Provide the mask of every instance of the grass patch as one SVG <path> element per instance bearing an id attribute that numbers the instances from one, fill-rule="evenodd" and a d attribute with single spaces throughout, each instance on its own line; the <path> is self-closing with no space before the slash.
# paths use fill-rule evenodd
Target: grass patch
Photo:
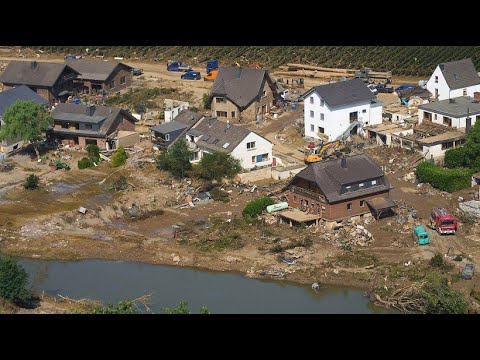
<path id="1" fill-rule="evenodd" d="M 340 265 L 348 267 L 363 267 L 371 265 L 378 266 L 380 263 L 379 259 L 374 255 L 367 254 L 362 252 L 357 251 L 355 252 L 347 252 L 336 257 L 335 260 Z"/>
<path id="2" fill-rule="evenodd" d="M 216 239 L 205 238 L 200 241 L 197 245 L 201 250 L 206 251 L 213 251 L 236 250 L 240 249 L 245 246 L 245 242 L 239 232 L 232 231 L 224 234 Z"/>

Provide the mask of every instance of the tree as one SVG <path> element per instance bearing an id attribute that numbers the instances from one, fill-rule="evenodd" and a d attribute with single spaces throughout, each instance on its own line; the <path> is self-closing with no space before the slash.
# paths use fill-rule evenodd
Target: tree
<path id="1" fill-rule="evenodd" d="M 39 182 L 40 181 L 39 177 L 34 174 L 30 174 L 27 178 L 25 183 L 24 186 L 25 189 L 33 190 L 37 188 L 38 188 Z"/>
<path id="2" fill-rule="evenodd" d="M 23 301 L 29 299 L 31 294 L 29 290 L 26 288 L 28 283 L 28 275 L 22 266 L 18 264 L 16 260 L 12 257 L 0 256 L 0 298 L 13 301 Z"/>
<path id="3" fill-rule="evenodd" d="M 17 100 L 4 111 L 3 118 L 4 124 L 0 129 L 0 140 L 21 138 L 24 142 L 33 144 L 36 155 L 40 160 L 40 155 L 37 143 L 42 140 L 43 134 L 53 122 L 53 118 L 47 112 L 44 106 L 38 104 L 33 101 Z"/>
<path id="4" fill-rule="evenodd" d="M 111 160 L 111 166 L 113 167 L 117 167 L 122 165 L 125 164 L 126 161 L 128 157 L 128 155 L 123 147 L 119 147 L 116 152 L 112 155 Z"/>
<path id="5" fill-rule="evenodd" d="M 191 312 L 189 308 L 188 307 L 188 302 L 186 301 L 180 301 L 179 305 L 175 308 L 171 308 L 165 307 L 162 310 L 167 314 L 191 314 Z M 200 314 L 211 314 L 206 306 L 202 306 L 200 309 Z"/>
<path id="6" fill-rule="evenodd" d="M 213 154 L 205 153 L 200 162 L 197 166 L 194 171 L 194 175 L 198 177 L 202 178 L 206 180 L 220 180 L 223 178 L 231 178 L 240 172 L 242 168 L 239 160 L 231 156 L 228 153 L 218 152 L 211 153 Z"/>
<path id="7" fill-rule="evenodd" d="M 192 167 L 190 160 L 192 153 L 189 149 L 187 143 L 185 139 L 181 139 L 173 144 L 171 148 L 168 151 L 161 154 L 155 159 L 157 167 L 161 170 L 165 170 L 169 172 L 176 177 L 183 178 Z"/>
<path id="8" fill-rule="evenodd" d="M 204 93 L 202 97 L 202 99 L 203 105 L 205 109 L 210 109 L 211 102 L 210 95 L 209 93 Z"/>
<path id="9" fill-rule="evenodd" d="M 100 159 L 100 149 L 97 145 L 93 144 L 91 144 L 86 147 L 86 149 L 88 154 L 88 158 L 93 161 L 93 162 L 98 163 Z"/>

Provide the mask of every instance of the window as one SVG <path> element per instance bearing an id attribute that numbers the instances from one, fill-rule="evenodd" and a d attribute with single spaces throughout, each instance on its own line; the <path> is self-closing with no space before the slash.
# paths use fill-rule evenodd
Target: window
<path id="1" fill-rule="evenodd" d="M 170 141 L 170 134 L 166 134 L 165 137 L 165 141 Z"/>
<path id="2" fill-rule="evenodd" d="M 86 143 L 87 147 L 89 145 L 97 145 L 97 140 L 95 139 L 86 139 Z"/>
<path id="3" fill-rule="evenodd" d="M 310 126 L 310 131 L 313 132 L 315 131 L 315 127 L 312 123 Z"/>
<path id="4" fill-rule="evenodd" d="M 310 96 L 310 104 L 314 104 L 314 97 L 312 96 Z"/>
<path id="5" fill-rule="evenodd" d="M 269 160 L 268 153 L 260 155 L 262 156 L 262 163 L 263 161 L 267 161 Z"/>
<path id="6" fill-rule="evenodd" d="M 351 191 L 351 186 L 346 186 L 345 190 L 347 191 L 345 192 Z"/>
<path id="7" fill-rule="evenodd" d="M 465 87 L 463 90 L 463 96 L 467 96 L 467 90 Z"/>
<path id="8" fill-rule="evenodd" d="M 324 104 L 324 100 L 321 100 L 320 103 L 320 104 L 323 108 Z"/>
<path id="9" fill-rule="evenodd" d="M 442 150 L 446 150 L 452 148 L 453 148 L 453 141 L 451 142 L 443 143 L 442 146 Z"/>
<path id="10" fill-rule="evenodd" d="M 262 93 L 262 98 L 266 97 L 266 91 L 265 89 Z"/>
<path id="11" fill-rule="evenodd" d="M 313 209 L 315 205 L 315 204 L 313 201 L 311 204 L 311 208 Z"/>
<path id="12" fill-rule="evenodd" d="M 324 128 L 322 127 L 318 127 L 318 132 L 323 134 L 324 132 Z"/>
<path id="13" fill-rule="evenodd" d="M 225 111 L 216 111 L 216 116 L 219 117 L 225 117 L 226 119 L 227 115 L 227 112 Z"/>
<path id="14" fill-rule="evenodd" d="M 450 126 L 451 128 L 452 124 L 452 119 L 447 117 L 444 117 L 443 120 L 443 125 Z"/>
<path id="15" fill-rule="evenodd" d="M 323 120 L 324 120 L 324 115 L 322 112 L 320 115 L 320 119 Z"/>
<path id="16" fill-rule="evenodd" d="M 308 200 L 305 200 L 305 206 L 308 207 Z"/>
<path id="17" fill-rule="evenodd" d="M 127 77 L 123 76 L 121 77 L 120 78 L 120 84 L 123 85 L 126 83 L 126 78 Z"/>
<path id="18" fill-rule="evenodd" d="M 199 152 L 197 151 L 198 152 L 193 152 L 190 159 L 193 161 L 195 161 L 199 160 Z"/>
<path id="19" fill-rule="evenodd" d="M 437 120 L 437 114 L 434 114 L 434 120 Z"/>
<path id="20" fill-rule="evenodd" d="M 225 99 L 222 97 L 216 97 L 216 103 L 221 103 L 225 102 Z"/>
<path id="21" fill-rule="evenodd" d="M 310 113 L 310 117 L 313 118 L 314 116 L 314 111 L 311 110 Z"/>
<path id="22" fill-rule="evenodd" d="M 110 89 L 116 88 L 115 87 L 115 80 L 112 80 L 110 83 Z"/>
<path id="23" fill-rule="evenodd" d="M 347 203 L 347 210 L 349 210 L 349 211 L 353 209 L 352 203 Z"/>
<path id="24" fill-rule="evenodd" d="M 255 149 L 255 142 L 251 142 L 247 143 L 247 150 L 250 150 Z"/>
<path id="25" fill-rule="evenodd" d="M 297 202 L 297 198 L 294 194 L 293 198 L 293 202 L 296 203 Z"/>
<path id="26" fill-rule="evenodd" d="M 371 183 L 371 185 L 376 185 L 377 184 L 377 180 L 372 180 Z"/>
<path id="27" fill-rule="evenodd" d="M 359 183 L 358 187 L 359 185 L 359 189 L 363 188 L 364 187 L 364 183 Z"/>
<path id="28" fill-rule="evenodd" d="M 435 83 L 438 83 L 438 76 L 435 76 Z"/>
<path id="29" fill-rule="evenodd" d="M 231 118 L 235 118 L 236 117 L 236 113 L 237 112 L 233 111 L 231 113 Z"/>
<path id="30" fill-rule="evenodd" d="M 85 124 L 84 126 L 85 130 L 92 130 L 92 124 Z"/>
<path id="31" fill-rule="evenodd" d="M 69 127 L 69 123 L 67 122 L 62 122 L 61 127 L 65 129 L 68 129 Z"/>
<path id="32" fill-rule="evenodd" d="M 365 114 L 367 111 L 366 109 L 363 109 L 362 112 L 363 113 Z"/>

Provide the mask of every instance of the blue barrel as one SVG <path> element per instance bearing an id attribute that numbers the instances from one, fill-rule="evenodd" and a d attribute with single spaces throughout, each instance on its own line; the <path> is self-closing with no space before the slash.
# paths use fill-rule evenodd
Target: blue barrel
<path id="1" fill-rule="evenodd" d="M 296 110 L 296 104 L 292 104 L 291 108 L 292 110 Z"/>

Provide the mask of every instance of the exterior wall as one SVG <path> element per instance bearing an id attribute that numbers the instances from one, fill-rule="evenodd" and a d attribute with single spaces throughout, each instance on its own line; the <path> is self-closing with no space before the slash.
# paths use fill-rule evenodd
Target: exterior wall
<path id="1" fill-rule="evenodd" d="M 132 76 L 131 72 L 126 70 L 123 66 L 118 66 L 107 79 L 103 85 L 103 89 L 108 93 L 112 93 L 117 92 L 124 89 L 132 84 Z M 120 84 L 120 78 L 125 76 L 126 84 Z M 113 80 L 115 83 L 115 88 L 109 88 Z"/>
<path id="2" fill-rule="evenodd" d="M 82 137 L 78 137 L 78 143 L 79 147 L 85 148 L 87 145 L 86 143 L 87 139 L 90 140 L 94 140 L 97 142 L 97 146 L 101 149 L 106 149 L 106 141 L 104 138 L 100 138 Z"/>
<path id="3" fill-rule="evenodd" d="M 130 120 L 125 116 L 121 114 L 122 117 L 120 122 L 117 128 L 114 128 L 113 131 L 119 130 L 130 131 L 135 131 L 135 123 Z"/>
<path id="4" fill-rule="evenodd" d="M 140 140 L 140 134 L 138 133 L 132 133 L 132 134 L 118 138 L 115 138 L 116 144 L 116 148 L 123 147 L 128 147 L 133 146 L 139 142 Z"/>
<path id="5" fill-rule="evenodd" d="M 442 149 L 442 143 L 438 144 L 428 145 L 423 145 L 422 148 L 422 152 L 425 156 L 428 159 L 432 158 L 435 160 L 443 159 L 444 156 L 447 149 Z M 459 143 L 459 140 L 455 141 L 453 141 L 453 147 L 450 148 L 455 148 L 459 147 L 463 145 L 463 143 Z M 447 143 L 452 141 L 448 141 L 444 143 Z"/>
<path id="6" fill-rule="evenodd" d="M 23 141 L 19 141 L 7 145 L 6 143 L 5 145 L 0 142 L 0 152 L 7 154 L 11 153 L 13 151 L 22 147 L 23 147 L 24 143 Z"/>
<path id="7" fill-rule="evenodd" d="M 165 139 L 166 134 L 162 134 L 152 131 L 153 135 L 158 139 L 162 139 L 156 141 L 164 148 L 169 146 L 186 130 L 184 129 L 179 129 L 168 133 L 169 137 L 169 139 L 167 142 Z"/>
<path id="8" fill-rule="evenodd" d="M 235 120 L 239 121 L 241 118 L 241 112 L 240 112 L 238 107 L 230 101 L 226 99 L 225 100 L 225 101 L 221 103 L 217 103 L 217 97 L 214 97 L 211 104 L 212 114 L 213 117 L 217 117 L 217 110 L 218 111 L 223 111 L 227 112 L 227 116 L 226 118 L 222 117 L 218 117 L 220 119 L 228 119 Z M 235 117 L 231 117 L 233 110 L 235 113 Z"/>
<path id="9" fill-rule="evenodd" d="M 242 141 L 231 153 L 232 156 L 240 160 L 242 168 L 246 169 L 250 169 L 256 167 L 271 166 L 272 162 L 272 143 L 260 136 L 253 132 L 250 132 Z M 260 155 L 263 154 L 268 154 L 268 161 L 257 162 L 253 163 L 251 158 L 254 156 Z M 247 143 L 255 141 L 255 149 L 247 149 Z"/>
<path id="10" fill-rule="evenodd" d="M 30 86 L 29 87 L 29 88 L 36 92 L 39 95 L 43 98 L 48 101 L 48 105 L 54 105 L 55 101 L 55 97 L 53 93 L 51 88 L 38 88 Z"/>
<path id="11" fill-rule="evenodd" d="M 314 92 L 306 98 L 304 102 L 304 112 L 305 136 L 320 139 L 318 135 L 319 127 L 323 128 L 325 133 L 328 137 L 329 141 L 333 141 L 342 134 L 350 125 L 350 121 L 349 116 L 351 112 L 358 112 L 358 120 L 363 122 L 364 126 L 376 125 L 382 123 L 382 114 L 383 106 L 379 105 L 372 107 L 370 103 L 365 103 L 361 104 L 344 106 L 332 109 L 325 103 L 321 107 L 321 97 L 315 92 Z M 324 114 L 324 120 L 321 120 L 321 114 Z M 313 105 L 311 102 L 310 98 L 313 98 Z M 314 130 L 310 129 L 313 124 Z M 310 115 L 313 110 L 313 117 Z"/>
<path id="12" fill-rule="evenodd" d="M 463 88 L 452 90 L 451 91 L 444 77 L 442 72 L 438 65 L 432 75 L 428 81 L 426 85 L 427 89 L 431 92 L 433 97 L 435 97 L 436 89 L 438 89 L 438 101 L 452 98 L 464 96 Z M 480 84 L 472 86 L 466 88 L 467 92 L 466 96 L 474 97 L 474 92 L 480 91 Z M 435 76 L 438 76 L 438 83 L 435 83 Z"/>
<path id="13" fill-rule="evenodd" d="M 178 107 L 176 107 L 170 110 L 165 110 L 164 113 L 164 118 L 165 122 L 169 122 L 173 120 L 181 111 L 188 109 L 188 104 L 185 104 Z"/>
<path id="14" fill-rule="evenodd" d="M 273 168 L 270 167 L 266 168 L 255 170 L 248 172 L 237 174 L 240 179 L 242 183 L 249 183 L 263 180 L 272 178 L 272 169 Z"/>

